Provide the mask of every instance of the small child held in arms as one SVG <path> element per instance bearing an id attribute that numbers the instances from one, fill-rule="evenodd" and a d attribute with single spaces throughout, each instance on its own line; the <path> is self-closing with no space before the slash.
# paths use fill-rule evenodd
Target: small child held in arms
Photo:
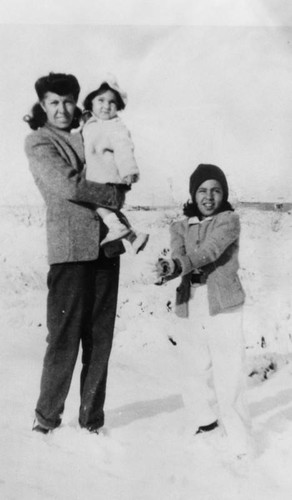
<path id="1" fill-rule="evenodd" d="M 134 154 L 134 146 L 129 132 L 117 113 L 124 109 L 127 103 L 127 95 L 121 88 L 113 75 L 108 75 L 94 91 L 90 92 L 84 101 L 83 124 L 82 132 L 84 140 L 86 167 L 86 179 L 100 183 L 109 183 L 118 185 L 124 193 L 131 189 L 131 185 L 139 180 L 139 171 Z M 145 248 L 150 235 L 135 231 L 123 213 L 112 211 L 106 208 L 98 208 L 97 212 L 108 229 L 106 236 L 101 242 L 101 246 L 116 240 L 125 238 L 131 243 L 134 253 L 137 253 Z"/>
<path id="2" fill-rule="evenodd" d="M 249 446 L 249 429 L 250 425 L 248 408 L 245 399 L 245 348 L 242 327 L 242 314 L 245 295 L 238 274 L 239 264 L 238 259 L 240 227 L 239 217 L 228 201 L 228 184 L 224 173 L 218 166 L 207 164 L 200 164 L 190 177 L 190 189 L 191 201 L 184 205 L 184 219 L 173 223 L 170 229 L 171 237 L 171 259 L 159 259 L 156 264 L 157 276 L 163 282 L 181 276 L 181 281 L 176 293 L 176 314 L 184 319 L 180 321 L 181 327 L 177 335 L 177 353 L 182 371 L 182 393 L 189 420 L 194 427 L 194 435 L 209 432 L 221 425 L 227 437 L 231 452 L 240 458 L 247 454 Z"/>

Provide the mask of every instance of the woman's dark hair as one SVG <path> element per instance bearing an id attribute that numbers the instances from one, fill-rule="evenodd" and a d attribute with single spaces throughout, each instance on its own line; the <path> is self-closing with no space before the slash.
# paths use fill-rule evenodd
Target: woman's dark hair
<path id="1" fill-rule="evenodd" d="M 183 206 L 183 214 L 187 217 L 191 217 L 196 216 L 200 220 L 202 219 L 202 215 L 197 206 L 197 205 L 195 201 L 187 201 Z M 230 203 L 226 200 L 221 205 L 217 213 L 220 213 L 226 211 L 234 211 L 234 209 Z"/>
<path id="2" fill-rule="evenodd" d="M 52 92 L 62 96 L 71 94 L 76 102 L 77 102 L 80 90 L 80 86 L 76 77 L 70 74 L 56 73 L 51 72 L 51 73 L 38 79 L 35 84 L 35 89 L 40 102 L 43 100 L 47 92 Z M 27 122 L 32 130 L 36 130 L 41 127 L 46 123 L 47 119 L 46 113 L 44 111 L 39 102 L 34 104 L 31 110 L 31 113 L 24 116 L 24 121 Z M 79 119 L 81 116 L 81 110 L 76 107 L 73 120 L 71 127 L 76 129 L 79 125 Z"/>
<path id="3" fill-rule="evenodd" d="M 98 89 L 90 93 L 85 99 L 83 103 L 84 110 L 88 111 L 92 111 L 92 102 L 95 97 L 102 94 L 108 90 L 110 90 L 115 94 L 117 101 L 117 111 L 123 110 L 125 107 L 125 105 L 119 93 L 108 85 L 105 81 Z"/>
<path id="4" fill-rule="evenodd" d="M 40 127 L 44 126 L 47 120 L 47 116 L 40 104 L 41 103 L 37 103 L 35 104 L 34 104 L 31 110 L 30 114 L 25 115 L 23 118 L 24 121 L 28 123 L 28 124 L 32 130 L 36 130 Z"/>

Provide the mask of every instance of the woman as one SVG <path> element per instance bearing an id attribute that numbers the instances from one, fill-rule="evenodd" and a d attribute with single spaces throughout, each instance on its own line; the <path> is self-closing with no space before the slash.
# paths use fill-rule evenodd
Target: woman
<path id="1" fill-rule="evenodd" d="M 48 433 L 60 425 L 63 411 L 78 353 L 80 342 L 83 350 L 80 394 L 79 425 L 91 432 L 97 433 L 104 423 L 104 406 L 108 364 L 112 343 L 117 301 L 119 272 L 119 255 L 125 250 L 119 241 L 116 256 L 108 257 L 99 249 L 100 233 L 100 222 L 96 212 L 97 205 L 119 210 L 123 200 L 114 186 L 87 181 L 84 174 L 84 155 L 82 139 L 79 132 L 71 133 L 72 129 L 78 127 L 78 113 L 77 102 L 80 89 L 77 79 L 72 75 L 51 73 L 38 79 L 35 86 L 39 101 L 32 109 L 32 116 L 24 117 L 34 131 L 26 139 L 25 148 L 31 172 L 47 206 L 47 237 L 49 270 L 48 278 L 47 324 L 49 333 L 47 339 L 48 344 L 44 360 L 40 391 L 33 430 Z"/>

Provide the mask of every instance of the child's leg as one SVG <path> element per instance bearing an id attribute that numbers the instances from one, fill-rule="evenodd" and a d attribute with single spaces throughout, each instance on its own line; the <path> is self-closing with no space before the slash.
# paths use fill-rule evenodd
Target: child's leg
<path id="1" fill-rule="evenodd" d="M 116 227 L 120 227 L 122 230 L 121 226 L 129 228 L 129 226 L 118 216 L 119 212 L 114 211 L 103 207 L 100 207 L 96 209 L 96 211 L 103 221 L 110 230 L 112 226 Z"/>
<path id="2" fill-rule="evenodd" d="M 181 375 L 181 387 L 182 395 L 186 411 L 187 420 L 194 431 L 203 426 L 208 426 L 217 420 L 217 416 L 213 408 L 214 396 L 214 392 L 209 385 L 209 381 L 212 375 L 211 358 L 205 327 L 205 320 L 209 313 L 208 309 L 207 286 L 191 288 L 191 297 L 189 303 L 189 317 L 180 321 L 179 324 L 180 329 L 176 338 L 177 344 L 176 349 L 177 349 Z"/>
<path id="3" fill-rule="evenodd" d="M 212 359 L 213 377 L 220 415 L 230 444 L 235 451 L 237 450 L 239 454 L 247 451 L 248 443 L 248 429 L 250 425 L 249 413 L 245 398 L 246 377 L 245 364 L 245 352 L 242 328 L 242 306 L 230 312 L 223 313 L 209 318 L 208 327 L 208 341 Z"/>
<path id="4" fill-rule="evenodd" d="M 127 236 L 130 232 L 130 228 L 125 224 L 121 220 L 118 216 L 118 212 L 111 211 L 102 207 L 97 209 L 98 215 L 102 218 L 104 223 L 108 228 L 109 230 L 105 238 L 101 241 L 100 245 L 103 246 L 107 243 L 117 240 L 119 240 Z"/>
<path id="5" fill-rule="evenodd" d="M 103 207 L 100 207 L 96 209 L 96 211 L 100 217 L 104 220 L 108 215 L 114 214 L 115 217 L 117 217 L 115 213 L 113 211 Z"/>
<path id="6" fill-rule="evenodd" d="M 182 323 L 188 322 L 188 331 L 181 327 L 177 342 L 176 349 L 177 349 L 180 368 L 181 392 L 186 412 L 187 422 L 195 433 L 199 427 L 209 425 L 216 421 L 217 417 L 212 407 L 213 391 L 210 389 L 209 382 L 211 375 L 211 359 L 203 328 L 202 330 L 202 325 L 197 324 L 195 330 L 187 319 L 183 319 Z"/>
<path id="7" fill-rule="evenodd" d="M 97 211 L 98 214 L 100 210 L 102 214 L 105 214 L 105 218 L 101 215 L 105 224 L 111 229 L 111 225 L 114 224 L 113 231 L 109 231 L 106 237 L 101 243 L 102 246 L 107 243 L 114 240 L 123 238 L 127 239 L 132 246 L 133 251 L 136 254 L 144 249 L 147 243 L 149 238 L 149 234 L 138 232 L 136 232 L 125 215 L 119 211 L 111 213 L 107 215 L 108 209 L 103 208 L 99 208 Z M 127 191 L 132 187 L 121 183 L 120 185 L 116 185 L 118 189 L 125 193 Z M 118 233 L 118 227 L 120 228 Z"/>

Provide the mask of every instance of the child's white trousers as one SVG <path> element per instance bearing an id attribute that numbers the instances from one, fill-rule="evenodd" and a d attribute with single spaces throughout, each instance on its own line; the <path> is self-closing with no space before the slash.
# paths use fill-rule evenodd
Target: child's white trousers
<path id="1" fill-rule="evenodd" d="M 219 418 L 224 427 L 226 434 L 238 449 L 244 450 L 246 444 L 247 434 L 246 430 L 249 425 L 249 416 L 244 394 L 247 376 L 244 363 L 245 351 L 242 328 L 242 307 L 234 308 L 226 312 L 210 317 L 207 294 L 207 285 L 197 287 L 191 286 L 191 298 L 189 302 L 189 317 L 178 322 L 181 327 L 176 337 L 178 353 L 181 370 L 182 393 L 185 406 L 194 427 L 210 424 Z"/>

